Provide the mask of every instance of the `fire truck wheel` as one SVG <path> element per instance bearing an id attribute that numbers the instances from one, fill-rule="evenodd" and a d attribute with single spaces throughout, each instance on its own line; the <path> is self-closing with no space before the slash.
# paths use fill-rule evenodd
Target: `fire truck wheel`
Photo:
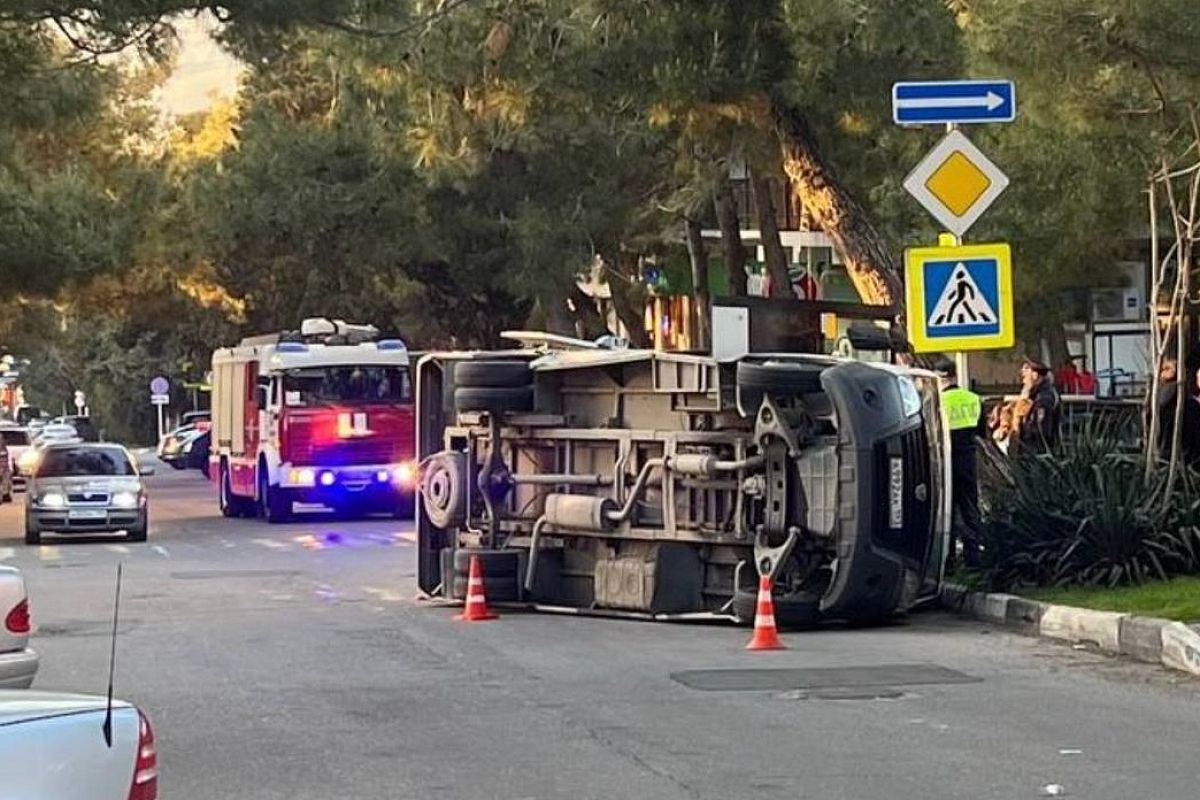
<path id="1" fill-rule="evenodd" d="M 789 629 L 801 629 L 814 627 L 820 619 L 820 597 L 807 592 L 801 592 L 788 595 L 773 594 L 775 620 L 778 627 Z M 753 625 L 757 606 L 757 590 L 738 588 L 733 599 L 733 611 L 739 622 L 744 625 Z"/>
<path id="2" fill-rule="evenodd" d="M 260 509 L 260 515 L 271 524 L 278 524 L 286 522 L 290 519 L 292 512 L 292 503 L 283 490 L 278 488 L 272 488 L 268 481 L 265 469 L 260 469 L 260 489 L 259 493 Z"/>
<path id="3" fill-rule="evenodd" d="M 533 410 L 533 394 L 532 387 L 476 387 L 460 386 L 455 389 L 454 399 L 456 410 L 460 412 L 490 412 L 494 413 L 515 412 L 527 412 Z"/>
<path id="4" fill-rule="evenodd" d="M 784 362 L 768 362 L 760 364 L 741 362 L 737 366 L 736 380 L 741 409 L 748 415 L 756 415 L 765 394 L 782 395 L 812 394 L 822 392 L 820 376 L 826 367 L 820 365 Z"/>
<path id="5" fill-rule="evenodd" d="M 466 481 L 465 458 L 462 453 L 446 451 L 430 457 L 422 471 L 420 488 L 425 512 L 433 526 L 445 530 L 456 528 L 465 518 Z"/>
<path id="6" fill-rule="evenodd" d="M 220 509 L 223 516 L 230 518 L 242 517 L 247 516 L 247 508 L 248 504 L 246 499 L 233 494 L 231 488 L 231 481 L 227 462 L 222 462 L 220 469 L 219 500 Z"/>
<path id="7" fill-rule="evenodd" d="M 454 382 L 456 386 L 480 388 L 502 388 L 525 387 L 532 383 L 533 375 L 526 361 L 508 360 L 482 360 L 480 361 L 463 361 L 456 364 L 454 370 Z"/>

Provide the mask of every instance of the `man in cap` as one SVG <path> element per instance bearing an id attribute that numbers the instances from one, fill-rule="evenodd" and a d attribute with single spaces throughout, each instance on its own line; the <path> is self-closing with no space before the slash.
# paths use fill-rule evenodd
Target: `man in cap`
<path id="1" fill-rule="evenodd" d="M 951 469 L 952 525 L 951 560 L 955 555 L 958 543 L 962 544 L 963 562 L 968 568 L 980 567 L 979 511 L 976 460 L 976 438 L 979 431 L 982 414 L 982 399 L 971 390 L 958 385 L 956 365 L 953 360 L 944 357 L 937 366 L 941 384 L 941 406 L 948 420 L 951 436 Z"/>
<path id="2" fill-rule="evenodd" d="M 1058 442 L 1061 400 L 1052 378 L 1049 367 L 1038 359 L 1029 357 L 1021 365 L 1022 396 L 1030 401 L 1030 407 L 1020 424 L 1018 440 L 1023 452 L 1047 452 Z"/>

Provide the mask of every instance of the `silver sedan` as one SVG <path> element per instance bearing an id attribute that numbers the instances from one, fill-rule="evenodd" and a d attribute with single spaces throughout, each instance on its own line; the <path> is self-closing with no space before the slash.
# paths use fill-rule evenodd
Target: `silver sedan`
<path id="1" fill-rule="evenodd" d="M 135 460 L 125 448 L 115 444 L 54 443 L 41 449 L 28 485 L 25 526 L 26 544 L 39 544 L 43 533 L 79 534 L 124 532 L 130 541 L 146 541 L 148 525 L 148 506 L 146 492 Z"/>

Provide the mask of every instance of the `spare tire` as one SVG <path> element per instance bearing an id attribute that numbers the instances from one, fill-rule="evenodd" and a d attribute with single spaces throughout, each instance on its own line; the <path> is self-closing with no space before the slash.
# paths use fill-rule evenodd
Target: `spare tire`
<path id="1" fill-rule="evenodd" d="M 508 412 L 528 412 L 533 410 L 533 391 L 531 386 L 517 387 L 478 387 L 460 386 L 455 389 L 454 396 L 455 409 L 460 412 L 488 412 L 497 414 Z"/>
<path id="2" fill-rule="evenodd" d="M 533 382 L 533 373 L 527 361 L 507 360 L 458 361 L 454 369 L 454 382 L 457 387 L 500 388 L 525 387 Z"/>
<path id="3" fill-rule="evenodd" d="M 736 381 L 740 408 L 744 414 L 751 416 L 757 413 L 764 395 L 789 396 L 818 393 L 822 391 L 821 376 L 827 366 L 805 363 L 771 361 L 763 363 L 742 362 L 737 364 Z"/>
<path id="4" fill-rule="evenodd" d="M 451 451 L 444 451 L 429 458 L 423 465 L 419 490 L 426 515 L 433 526 L 445 530 L 454 529 L 465 520 L 467 494 L 466 459 L 464 454 Z"/>

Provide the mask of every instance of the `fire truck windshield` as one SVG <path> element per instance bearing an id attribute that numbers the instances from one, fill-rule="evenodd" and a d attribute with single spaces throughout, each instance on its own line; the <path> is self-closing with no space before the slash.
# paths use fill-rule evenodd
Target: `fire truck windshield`
<path id="1" fill-rule="evenodd" d="M 411 390 L 407 368 L 394 366 L 374 366 L 349 365 L 345 366 L 309 367 L 287 370 L 283 377 L 283 399 L 286 406 L 318 406 L 338 404 L 402 403 L 411 401 Z"/>

